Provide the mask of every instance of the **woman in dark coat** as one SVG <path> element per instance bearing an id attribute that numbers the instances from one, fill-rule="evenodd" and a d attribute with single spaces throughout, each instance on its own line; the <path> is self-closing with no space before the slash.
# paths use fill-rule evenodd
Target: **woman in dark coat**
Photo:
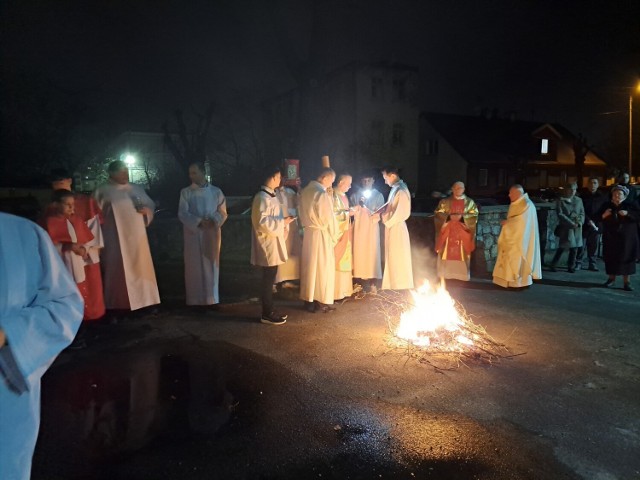
<path id="1" fill-rule="evenodd" d="M 582 238 L 582 229 L 585 219 L 585 211 L 583 205 L 582 199 L 576 195 L 577 187 L 577 183 L 571 182 L 566 184 L 562 198 L 558 199 L 556 207 L 559 222 L 554 234 L 559 237 L 558 247 L 554 256 L 551 262 L 551 271 L 556 271 L 556 267 L 564 250 L 568 249 L 569 253 L 567 265 L 569 273 L 575 273 L 577 250 L 583 245 Z"/>
<path id="2" fill-rule="evenodd" d="M 635 204 L 625 201 L 629 193 L 628 187 L 621 185 L 615 185 L 611 190 L 611 201 L 605 203 L 601 210 L 601 215 L 603 227 L 603 254 L 606 272 L 609 277 L 603 286 L 612 287 L 617 276 L 622 274 L 624 283 L 624 290 L 632 291 L 629 277 L 636 272 L 636 259 L 638 255 L 638 229 L 637 225 L 640 219 L 640 212 Z"/>

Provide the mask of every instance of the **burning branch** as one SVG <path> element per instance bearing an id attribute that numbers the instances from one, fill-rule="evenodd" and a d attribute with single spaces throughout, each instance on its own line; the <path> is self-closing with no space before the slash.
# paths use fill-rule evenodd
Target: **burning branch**
<path id="1" fill-rule="evenodd" d="M 491 364 L 499 359 L 511 357 L 506 346 L 493 339 L 482 326 L 474 324 L 462 305 L 450 296 L 443 284 L 436 289 L 426 282 L 419 289 L 411 292 L 411 299 L 404 293 L 385 291 L 378 294 L 378 309 L 387 320 L 389 332 L 388 343 L 392 349 L 431 365 L 438 370 L 450 370 L 472 362 Z"/>

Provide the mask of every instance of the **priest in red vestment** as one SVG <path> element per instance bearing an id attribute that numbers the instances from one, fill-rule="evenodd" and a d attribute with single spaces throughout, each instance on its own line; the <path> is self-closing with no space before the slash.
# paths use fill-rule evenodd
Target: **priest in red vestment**
<path id="1" fill-rule="evenodd" d="M 437 269 L 439 278 L 450 279 L 454 279 L 466 281 L 470 281 L 470 256 L 475 248 L 475 246 L 470 228 L 461 221 L 462 217 L 462 213 L 452 213 L 449 217 L 449 221 L 446 222 L 439 233 L 436 244 L 436 251 L 438 254 Z"/>

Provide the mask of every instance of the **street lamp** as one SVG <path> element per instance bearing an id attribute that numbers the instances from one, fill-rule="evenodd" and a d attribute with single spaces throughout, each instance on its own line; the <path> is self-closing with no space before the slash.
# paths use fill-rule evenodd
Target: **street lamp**
<path id="1" fill-rule="evenodd" d="M 135 156 L 130 153 L 124 153 L 120 155 L 120 160 L 124 162 L 126 165 L 129 172 L 129 181 L 133 181 L 133 174 L 132 169 L 136 162 L 136 160 Z"/>
<path id="2" fill-rule="evenodd" d="M 632 176 L 632 157 L 633 159 L 632 150 L 632 124 L 633 102 L 633 95 L 636 93 L 640 93 L 640 82 L 638 82 L 636 86 L 631 91 L 629 97 L 629 137 L 628 142 L 629 140 L 628 163 L 628 172 L 630 179 Z"/>

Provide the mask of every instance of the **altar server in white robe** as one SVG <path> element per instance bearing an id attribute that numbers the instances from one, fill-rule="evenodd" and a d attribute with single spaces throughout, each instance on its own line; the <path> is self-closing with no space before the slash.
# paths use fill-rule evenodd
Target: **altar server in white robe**
<path id="1" fill-rule="evenodd" d="M 40 424 L 40 379 L 60 352 L 72 342 L 81 323 L 83 315 L 83 300 L 75 284 L 46 232 L 30 221 L 0 212 L 0 478 L 4 480 L 26 480 L 30 479 L 31 463 Z"/>
<path id="2" fill-rule="evenodd" d="M 301 192 L 299 214 L 304 230 L 302 252 L 300 287 L 300 297 L 305 303 L 306 309 L 311 312 L 319 311 L 328 312 L 333 310 L 335 281 L 335 261 L 334 248 L 338 239 L 338 229 L 333 210 L 333 202 L 331 193 L 327 191 L 335 180 L 335 172 L 329 167 L 323 169 L 317 179 L 310 182 Z"/>
<path id="3" fill-rule="evenodd" d="M 385 263 L 382 284 L 382 289 L 400 290 L 413 288 L 413 278 L 410 239 L 406 223 L 411 213 L 411 194 L 405 182 L 400 178 L 396 167 L 387 167 L 382 171 L 385 182 L 391 189 L 386 206 L 381 216 L 381 220 L 385 226 Z"/>
<path id="4" fill-rule="evenodd" d="M 502 228 L 498 240 L 498 254 L 493 272 L 493 283 L 505 288 L 520 288 L 527 287 L 533 283 L 533 279 L 542 279 L 541 265 L 540 242 L 536 209 L 521 185 L 516 184 L 509 189 L 509 197 L 511 201 L 507 214 L 507 219 L 502 221 Z"/>
<path id="5" fill-rule="evenodd" d="M 153 219 L 155 205 L 141 186 L 129 182 L 129 173 L 126 164 L 121 161 L 114 161 L 108 165 L 109 182 L 97 188 L 94 195 L 103 213 L 104 219 L 103 229 L 104 245 L 101 260 L 105 292 L 104 297 L 106 308 L 110 310 L 135 310 L 160 303 L 160 298 L 146 230 Z"/>
<path id="6" fill-rule="evenodd" d="M 375 178 L 371 174 L 367 174 L 361 178 L 361 188 L 351 195 L 350 201 L 352 206 L 355 207 L 354 216 L 353 257 L 353 277 L 363 282 L 363 288 L 372 292 L 376 291 L 376 282 L 382 278 L 380 230 L 380 213 L 373 213 L 385 203 L 383 195 L 373 187 Z"/>
<path id="7" fill-rule="evenodd" d="M 287 261 L 287 249 L 285 239 L 287 227 L 294 220 L 293 216 L 283 214 L 283 210 L 275 191 L 281 180 L 281 170 L 276 166 L 266 168 L 264 175 L 264 182 L 259 191 L 253 198 L 251 218 L 252 224 L 251 264 L 260 268 L 262 272 L 261 297 L 262 301 L 262 308 L 261 323 L 276 325 L 280 325 L 286 322 L 287 315 L 274 311 L 272 289 L 278 267 Z"/>
<path id="8" fill-rule="evenodd" d="M 276 284 L 293 280 L 299 280 L 300 276 L 300 258 L 302 247 L 302 242 L 301 229 L 299 225 L 298 217 L 299 197 L 298 192 L 292 188 L 283 185 L 276 189 L 276 196 L 282 208 L 284 217 L 294 217 L 293 221 L 287 225 L 285 237 L 288 257 L 285 263 L 278 265 L 275 281 Z"/>
<path id="9" fill-rule="evenodd" d="M 183 225 L 186 305 L 199 306 L 215 305 L 219 303 L 219 282 L 221 235 L 221 228 L 228 216 L 226 206 L 226 200 L 222 190 L 208 183 L 206 179 L 203 165 L 195 163 L 189 166 L 189 174 L 192 184 L 181 191 L 179 205 L 178 216 Z"/>

